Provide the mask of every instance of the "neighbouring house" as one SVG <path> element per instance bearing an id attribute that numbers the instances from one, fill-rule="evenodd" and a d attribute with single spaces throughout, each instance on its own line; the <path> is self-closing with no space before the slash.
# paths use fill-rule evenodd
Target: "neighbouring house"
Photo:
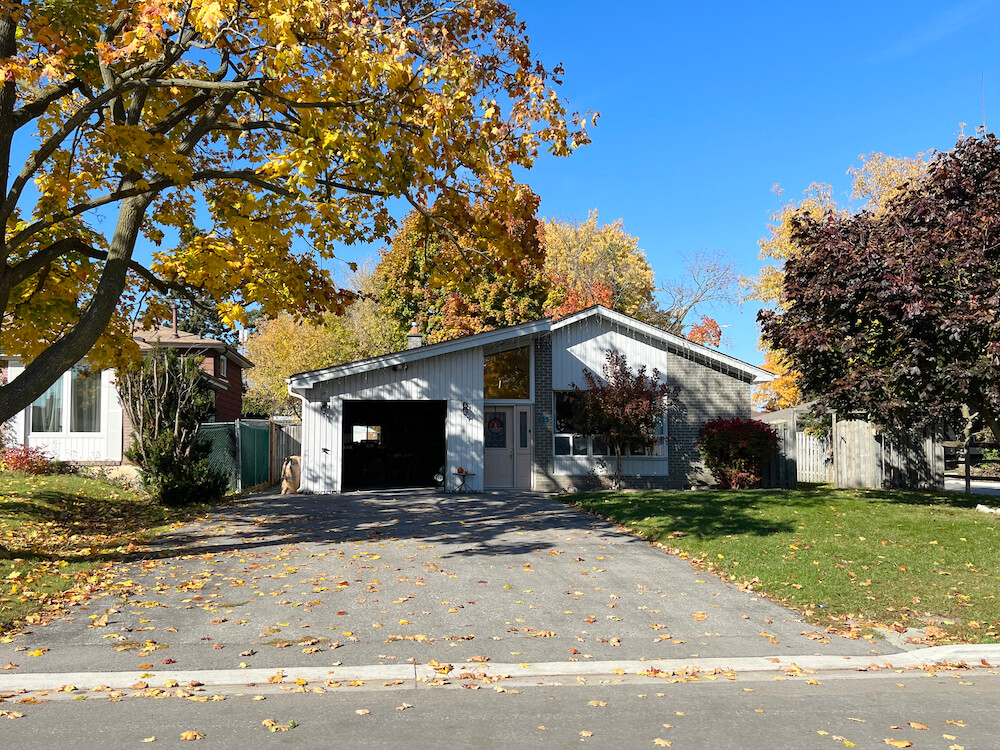
<path id="1" fill-rule="evenodd" d="M 62 375 L 36 402 L 6 424 L 7 439 L 33 447 L 43 447 L 56 459 L 85 464 L 121 464 L 131 440 L 132 427 L 122 410 L 112 370 L 93 370 L 83 362 Z M 242 370 L 254 366 L 232 346 L 222 341 L 197 336 L 170 326 L 135 330 L 133 336 L 144 354 L 157 345 L 178 349 L 182 355 L 204 357 L 201 367 L 215 399 L 215 421 L 232 421 L 241 415 L 243 388 Z M 12 380 L 25 369 L 19 360 L 12 358 L 6 360 L 6 376 Z"/>
<path id="2" fill-rule="evenodd" d="M 659 427 L 659 435 L 651 449 L 637 448 L 623 460 L 624 485 L 645 488 L 684 488 L 713 482 L 700 461 L 695 443 L 700 426 L 715 417 L 750 417 L 752 384 L 773 379 L 767 371 L 598 305 L 553 322 L 549 318 L 422 347 L 419 334 L 411 333 L 409 350 L 295 375 L 288 379 L 290 393 L 302 400 L 302 491 L 337 492 L 361 488 L 437 486 L 439 474 L 448 490 L 510 488 L 551 490 L 598 485 L 612 472 L 614 459 L 601 438 L 573 433 L 569 425 L 572 383 L 583 385 L 584 367 L 600 375 L 608 349 L 623 353 L 631 367 L 657 368 L 668 385 L 680 387 L 676 404 Z"/>

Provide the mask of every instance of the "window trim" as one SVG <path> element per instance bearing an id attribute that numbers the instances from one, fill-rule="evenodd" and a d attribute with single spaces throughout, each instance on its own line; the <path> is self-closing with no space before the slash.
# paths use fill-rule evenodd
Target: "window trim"
<path id="1" fill-rule="evenodd" d="M 484 404 L 489 405 L 520 405 L 533 404 L 535 395 L 535 369 L 534 340 L 517 345 L 490 351 L 483 351 L 482 355 L 483 361 L 483 376 L 482 381 Z M 486 358 L 493 355 L 515 350 L 527 347 L 529 368 L 528 379 L 528 397 L 523 399 L 511 398 L 486 398 L 485 376 Z"/>
<path id="2" fill-rule="evenodd" d="M 219 359 L 219 378 L 227 378 L 228 360 L 225 354 L 220 354 Z"/>
<path id="3" fill-rule="evenodd" d="M 93 370 L 92 374 L 100 376 L 99 395 L 98 421 L 99 425 L 97 431 L 72 431 L 73 393 L 73 375 L 80 365 L 75 365 L 61 375 L 59 380 L 62 392 L 60 410 L 60 423 L 64 428 L 57 432 L 45 431 L 34 430 L 33 410 L 35 402 L 26 407 L 24 414 L 24 418 L 27 425 L 25 432 L 26 437 L 32 437 L 67 438 L 71 437 L 86 438 L 94 438 L 106 435 L 108 427 L 107 422 L 109 389 L 105 387 L 107 383 L 104 370 Z"/>
<path id="4" fill-rule="evenodd" d="M 611 452 L 611 446 L 607 444 L 607 452 L 603 454 L 594 454 L 593 449 L 593 439 L 598 436 L 575 433 L 557 432 L 553 429 L 553 456 L 559 458 L 584 459 L 597 459 L 601 460 L 614 459 L 615 454 Z M 622 455 L 622 459 L 649 459 L 660 461 L 669 459 L 668 428 L 668 416 L 665 412 L 660 420 L 659 429 L 655 435 L 654 450 L 656 445 L 662 445 L 662 453 L 658 454 L 641 453 L 637 454 L 631 454 L 631 446 L 626 445 Z M 570 394 L 574 392 L 567 390 L 553 390 L 552 394 L 553 402 L 552 406 L 553 422 L 558 425 L 557 410 L 557 399 L 560 394 Z M 557 438 L 567 439 L 569 444 L 569 453 L 557 453 Z M 575 453 L 577 440 L 586 441 L 586 453 Z"/>

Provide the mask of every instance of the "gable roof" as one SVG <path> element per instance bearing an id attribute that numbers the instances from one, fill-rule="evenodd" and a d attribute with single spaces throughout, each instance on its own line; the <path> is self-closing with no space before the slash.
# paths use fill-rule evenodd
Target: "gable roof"
<path id="1" fill-rule="evenodd" d="M 319 382 L 330 380 L 392 366 L 407 364 L 424 359 L 482 346 L 487 346 L 550 330 L 550 320 L 546 318 L 539 320 L 462 337 L 446 341 L 348 363 L 291 375 L 287 380 L 290 389 L 306 390 Z"/>
<path id="2" fill-rule="evenodd" d="M 627 328 L 664 343 L 668 347 L 751 376 L 755 383 L 772 381 L 775 376 L 767 371 L 731 356 L 657 328 L 623 314 L 598 305 L 585 309 L 554 322 L 547 318 L 437 343 L 348 363 L 291 375 L 287 380 L 290 392 L 308 390 L 318 383 L 387 367 L 400 365 L 476 347 L 499 344 L 526 336 L 557 330 L 590 317 L 601 317 L 619 326 Z"/>
<path id="3" fill-rule="evenodd" d="M 169 326 L 157 326 L 151 329 L 134 329 L 133 338 L 139 346 L 140 351 L 144 353 L 149 351 L 156 345 L 181 349 L 196 350 L 215 350 L 225 354 L 227 358 L 235 362 L 245 369 L 253 367 L 253 363 L 237 351 L 234 347 L 223 341 L 215 339 L 201 337 L 196 334 L 181 330 L 176 330 Z"/>
<path id="4" fill-rule="evenodd" d="M 655 340 L 662 342 L 669 348 L 689 355 L 696 359 L 702 359 L 753 376 L 753 383 L 770 382 L 776 378 L 773 373 L 707 346 L 693 342 L 679 335 L 661 329 L 600 305 L 594 305 L 560 319 L 551 324 L 552 330 L 557 330 L 592 317 L 602 318 L 618 326 L 627 328 Z"/>

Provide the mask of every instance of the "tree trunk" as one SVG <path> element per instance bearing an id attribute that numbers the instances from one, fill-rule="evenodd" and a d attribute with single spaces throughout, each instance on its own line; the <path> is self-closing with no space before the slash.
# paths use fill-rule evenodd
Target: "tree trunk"
<path id="1" fill-rule="evenodd" d="M 612 489 L 616 490 L 620 490 L 622 485 L 622 447 L 620 443 L 616 442 L 614 443 L 616 458 L 615 470 L 612 481 Z"/>
<path id="2" fill-rule="evenodd" d="M 26 408 L 38 398 L 64 373 L 86 356 L 107 326 L 119 302 L 127 282 L 127 271 L 136 239 L 146 210 L 152 200 L 152 196 L 141 196 L 123 201 L 102 276 L 93 297 L 75 325 L 57 341 L 45 350 L 27 366 L 22 374 L 0 388 L 0 422 L 5 422 Z"/>

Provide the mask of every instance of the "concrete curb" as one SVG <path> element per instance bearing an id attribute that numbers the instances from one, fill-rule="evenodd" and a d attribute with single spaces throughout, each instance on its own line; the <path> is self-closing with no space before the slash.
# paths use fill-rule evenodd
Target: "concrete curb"
<path id="1" fill-rule="evenodd" d="M 1000 666 L 1000 644 L 934 646 L 900 654 L 861 656 L 805 655 L 786 657 L 750 657 L 572 662 L 547 662 L 527 664 L 465 662 L 453 664 L 450 672 L 444 674 L 427 665 L 411 664 L 261 669 L 201 670 L 138 672 L 76 672 L 7 674 L 0 676 L 0 698 L 15 692 L 54 691 L 71 684 L 78 691 L 87 691 L 99 686 L 117 690 L 142 690 L 135 685 L 142 682 L 153 688 L 162 688 L 171 681 L 182 687 L 195 680 L 204 688 L 231 691 L 235 688 L 277 689 L 296 685 L 296 679 L 317 687 L 331 680 L 343 684 L 359 680 L 368 689 L 420 687 L 440 677 L 453 680 L 463 673 L 473 673 L 479 678 L 506 679 L 518 683 L 564 678 L 608 678 L 660 676 L 664 673 L 697 673 L 730 672 L 738 674 L 801 672 L 817 673 L 858 672 L 873 668 L 884 670 L 963 665 L 973 668 Z M 269 682 L 280 671 L 282 682 Z"/>

